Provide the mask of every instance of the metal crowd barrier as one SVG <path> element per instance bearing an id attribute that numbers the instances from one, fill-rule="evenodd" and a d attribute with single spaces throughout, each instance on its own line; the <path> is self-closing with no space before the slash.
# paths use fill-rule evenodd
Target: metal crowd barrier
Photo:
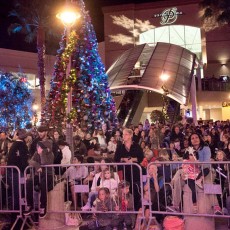
<path id="1" fill-rule="evenodd" d="M 24 185 L 24 178 L 21 174 L 18 168 L 14 166 L 0 166 L 0 173 L 1 171 L 0 180 L 0 214 L 5 214 L 5 216 L 11 214 L 15 215 L 15 224 L 18 220 L 18 219 L 22 217 L 22 207 L 24 204 L 23 195 L 22 197 Z"/>
<path id="2" fill-rule="evenodd" d="M 199 218 L 203 217 L 210 218 L 222 218 L 226 218 L 230 219 L 230 196 L 229 192 L 230 186 L 229 182 L 230 180 L 230 165 L 228 161 L 193 162 L 186 162 L 180 161 L 176 162 L 168 161 L 161 161 L 159 162 L 153 162 L 148 165 L 147 170 L 147 183 L 145 191 L 147 194 L 147 203 L 150 213 L 147 229 L 150 229 L 151 221 L 166 216 L 176 216 L 184 218 L 186 222 L 191 216 L 194 222 L 195 217 Z M 185 173 L 187 165 L 191 164 L 194 167 L 198 167 L 198 172 L 194 170 L 190 172 L 197 176 L 200 172 L 203 177 L 201 184 L 195 181 L 189 180 Z M 159 191 L 156 191 L 156 187 L 154 185 L 154 180 L 152 174 L 152 170 L 157 170 L 157 182 L 159 186 Z M 196 202 L 193 202 L 193 198 L 192 195 L 196 197 Z M 194 193 L 191 193 L 193 189 Z"/>
<path id="3" fill-rule="evenodd" d="M 46 229 L 49 225 L 50 229 L 60 227 L 64 225 L 69 214 L 72 216 L 76 214 L 84 216 L 91 215 L 98 216 L 97 218 L 108 214 L 112 219 L 119 220 L 119 217 L 126 216 L 127 218 L 131 217 L 131 225 L 134 227 L 136 223 L 136 215 L 140 220 L 144 219 L 144 204 L 141 202 L 143 198 L 143 180 L 142 169 L 138 164 L 132 163 L 89 163 L 85 164 L 58 165 L 50 165 L 42 167 L 42 172 L 37 173 L 35 169 L 29 166 L 25 170 L 24 175 L 25 181 L 22 196 L 25 197 L 25 203 L 19 208 L 25 210 L 25 207 L 32 204 L 33 210 L 31 214 L 27 216 L 23 216 L 23 224 L 33 225 L 34 227 L 39 223 L 39 228 Z M 110 207 L 102 211 L 99 211 L 94 207 L 99 187 L 107 187 L 110 191 Z M 33 217 L 39 214 L 39 210 L 42 202 L 42 188 L 47 196 L 47 201 L 46 205 L 47 209 L 47 214 L 45 218 L 40 220 L 34 220 Z M 124 205 L 119 193 L 121 187 L 128 185 L 123 181 L 128 181 L 130 185 L 130 197 L 127 193 L 123 198 L 133 200 L 130 206 Z M 110 181 L 110 182 L 103 179 L 106 177 L 105 168 L 107 168 L 107 172 L 113 174 L 114 180 Z M 92 205 L 90 209 L 81 209 L 87 204 L 89 194 L 91 199 L 90 204 Z M 99 178 L 99 174 L 104 174 L 100 180 L 94 181 L 94 178 Z M 96 184 L 93 194 L 90 189 L 90 188 Z M 140 230 L 140 225 L 136 227 Z M 83 173 L 87 171 L 86 175 Z"/>

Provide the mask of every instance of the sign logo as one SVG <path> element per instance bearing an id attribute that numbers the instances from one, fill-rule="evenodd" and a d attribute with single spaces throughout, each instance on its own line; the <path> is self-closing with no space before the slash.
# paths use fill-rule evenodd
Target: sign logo
<path id="1" fill-rule="evenodd" d="M 178 15 L 182 15 L 183 14 L 182 12 L 178 12 L 176 7 L 172 7 L 174 8 L 165 9 L 161 14 L 156 14 L 153 16 L 154 18 L 161 17 L 161 21 L 160 24 L 163 25 L 172 24 L 177 20 L 178 16 Z"/>

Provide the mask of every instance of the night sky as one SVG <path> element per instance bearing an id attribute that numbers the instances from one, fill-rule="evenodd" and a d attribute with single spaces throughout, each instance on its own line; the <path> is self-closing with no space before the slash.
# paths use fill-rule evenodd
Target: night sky
<path id="1" fill-rule="evenodd" d="M 9 36 L 7 30 L 9 26 L 13 19 L 8 17 L 9 13 L 9 12 L 12 8 L 13 4 L 13 0 L 0 0 L 0 48 L 19 50 L 25 51 L 36 52 L 36 46 L 34 43 L 30 44 L 24 42 L 24 35 L 20 34 L 20 33 Z M 85 0 L 86 9 L 89 10 L 96 33 L 97 34 L 98 42 L 100 42 L 104 40 L 104 27 L 102 8 L 103 6 L 107 6 L 123 4 L 132 3 L 139 3 L 159 1 L 161 0 Z"/>

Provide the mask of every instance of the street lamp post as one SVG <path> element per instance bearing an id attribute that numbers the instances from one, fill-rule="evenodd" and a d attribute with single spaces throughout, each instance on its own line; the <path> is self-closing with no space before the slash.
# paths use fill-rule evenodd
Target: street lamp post
<path id="1" fill-rule="evenodd" d="M 32 108 L 33 108 L 34 114 L 33 113 L 34 117 L 34 127 L 35 129 L 38 121 L 37 109 L 38 111 L 38 105 L 35 103 Z"/>
<path id="2" fill-rule="evenodd" d="M 66 0 L 66 5 L 65 10 L 58 14 L 57 13 L 57 18 L 59 18 L 62 22 L 64 25 L 66 29 L 66 44 L 68 44 L 68 39 L 71 32 L 71 28 L 80 17 L 80 15 L 72 5 L 70 5 L 74 2 L 71 0 L 70 1 Z M 71 122 L 67 122 L 66 125 L 66 140 L 70 147 L 73 156 L 73 128 Z M 70 87 L 67 97 L 67 106 L 66 113 L 67 117 L 70 113 L 72 108 L 72 87 Z M 66 75 L 68 79 L 71 69 L 72 65 L 71 54 L 69 57 L 69 61 L 68 65 L 66 69 Z"/>

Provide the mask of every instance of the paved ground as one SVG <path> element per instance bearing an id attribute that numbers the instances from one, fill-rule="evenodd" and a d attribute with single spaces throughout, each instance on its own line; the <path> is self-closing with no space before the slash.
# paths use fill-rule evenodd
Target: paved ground
<path id="1" fill-rule="evenodd" d="M 228 229 L 228 219 L 224 218 L 216 218 L 215 221 L 215 230 L 226 230 L 230 229 L 229 227 Z M 7 219 L 6 219 L 1 216 L 0 217 L 0 230 L 8 230 L 10 229 L 8 223 L 9 223 Z M 79 230 L 79 228 L 74 227 L 70 227 L 64 225 L 54 229 L 65 230 Z M 87 224 L 87 223 L 88 222 L 84 221 L 80 229 L 87 229 L 87 227 L 82 228 L 84 227 L 83 226 Z M 35 228 L 33 228 L 26 228 L 24 229 L 31 230 Z M 40 230 L 44 230 L 44 228 L 40 228 Z M 51 229 L 48 227 L 47 225 L 47 229 Z M 16 228 L 15 230 L 17 230 Z M 203 228 L 202 230 L 204 230 Z"/>

